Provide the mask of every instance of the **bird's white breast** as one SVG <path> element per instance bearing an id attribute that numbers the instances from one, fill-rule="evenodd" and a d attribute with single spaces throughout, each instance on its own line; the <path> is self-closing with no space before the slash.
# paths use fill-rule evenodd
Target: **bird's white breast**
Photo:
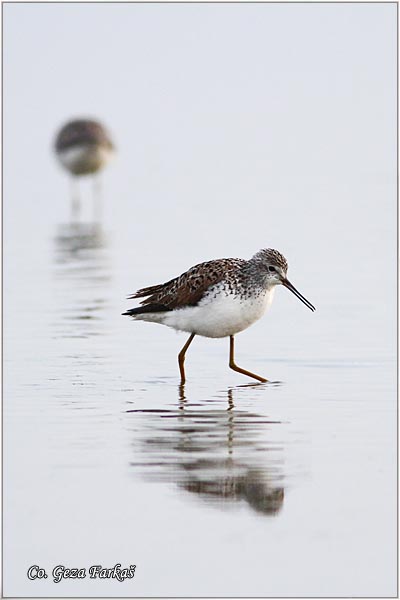
<path id="1" fill-rule="evenodd" d="M 86 145 L 82 144 L 82 145 L 62 150 L 57 154 L 62 165 L 73 174 L 79 175 L 96 172 L 99 169 L 110 159 L 112 152 L 106 148 L 90 145 Z"/>
<path id="2" fill-rule="evenodd" d="M 206 337 L 217 338 L 233 335 L 247 328 L 261 317 L 272 302 L 274 288 L 260 292 L 258 296 L 246 298 L 237 295 L 220 293 L 215 296 L 210 294 L 204 297 L 197 306 L 187 307 L 162 314 L 162 323 L 172 328 L 197 334 Z"/>

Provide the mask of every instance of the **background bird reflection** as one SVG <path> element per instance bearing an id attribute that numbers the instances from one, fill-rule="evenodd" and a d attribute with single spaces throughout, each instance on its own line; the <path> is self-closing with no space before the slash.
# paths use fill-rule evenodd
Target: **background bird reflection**
<path id="1" fill-rule="evenodd" d="M 90 251 L 106 247 L 106 238 L 102 226 L 97 223 L 82 223 L 76 222 L 63 224 L 58 226 L 55 238 L 56 248 L 56 259 L 57 263 L 68 262 L 75 260 L 81 261 L 94 256 Z"/>
<path id="2" fill-rule="evenodd" d="M 67 223 L 58 225 L 54 241 L 54 292 L 57 298 L 56 307 L 56 329 L 63 336 L 88 336 L 99 335 L 104 332 L 99 326 L 103 311 L 107 304 L 111 278 L 111 267 L 108 249 L 108 242 L 107 237 L 101 225 L 96 223 Z"/>

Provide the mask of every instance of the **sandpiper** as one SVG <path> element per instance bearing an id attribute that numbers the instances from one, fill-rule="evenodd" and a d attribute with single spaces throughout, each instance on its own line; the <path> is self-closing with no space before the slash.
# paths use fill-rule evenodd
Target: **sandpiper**
<path id="1" fill-rule="evenodd" d="M 105 128 L 98 121 L 87 119 L 77 119 L 69 122 L 64 125 L 59 132 L 56 138 L 55 145 L 55 152 L 62 166 L 75 176 L 97 173 L 109 160 L 114 150 L 114 146 Z"/>
<path id="2" fill-rule="evenodd" d="M 284 256 L 275 249 L 261 249 L 249 260 L 234 258 L 211 260 L 194 266 L 179 276 L 165 283 L 140 289 L 127 299 L 144 298 L 140 306 L 122 313 L 137 320 L 159 323 L 181 331 L 190 332 L 190 337 L 178 355 L 181 383 L 185 383 L 185 372 L 184 368 L 185 354 L 195 335 L 213 338 L 230 337 L 229 368 L 262 382 L 268 382 L 265 378 L 237 366 L 234 360 L 234 335 L 244 330 L 260 318 L 271 304 L 276 286 L 283 285 L 301 300 L 310 310 L 315 311 L 315 307 L 287 280 L 288 263 Z"/>
<path id="3" fill-rule="evenodd" d="M 62 166 L 74 177 L 98 173 L 110 160 L 115 150 L 114 145 L 108 133 L 102 124 L 92 119 L 77 119 L 68 122 L 62 127 L 57 136 L 55 142 L 55 152 L 58 159 Z M 79 202 L 77 191 L 74 189 L 72 210 L 75 217 L 79 209 Z"/>

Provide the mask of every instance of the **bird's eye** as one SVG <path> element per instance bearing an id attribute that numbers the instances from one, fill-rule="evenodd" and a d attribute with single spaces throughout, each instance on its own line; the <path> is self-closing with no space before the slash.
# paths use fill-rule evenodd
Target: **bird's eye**
<path id="1" fill-rule="evenodd" d="M 276 272 L 276 271 L 275 267 L 271 266 L 269 266 L 268 269 L 270 272 Z"/>

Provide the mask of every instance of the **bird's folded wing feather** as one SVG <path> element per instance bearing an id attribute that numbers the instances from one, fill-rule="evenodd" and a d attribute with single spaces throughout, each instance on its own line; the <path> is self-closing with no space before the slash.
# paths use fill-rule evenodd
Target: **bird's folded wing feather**
<path id="1" fill-rule="evenodd" d="M 219 259 L 198 264 L 188 270 L 179 276 L 165 283 L 140 289 L 135 293 L 127 298 L 132 299 L 146 297 L 140 304 L 145 305 L 155 304 L 163 306 L 169 310 L 179 307 L 196 305 L 200 301 L 207 289 L 223 280 L 230 270 L 234 270 L 241 266 L 245 261 L 241 259 Z"/>

